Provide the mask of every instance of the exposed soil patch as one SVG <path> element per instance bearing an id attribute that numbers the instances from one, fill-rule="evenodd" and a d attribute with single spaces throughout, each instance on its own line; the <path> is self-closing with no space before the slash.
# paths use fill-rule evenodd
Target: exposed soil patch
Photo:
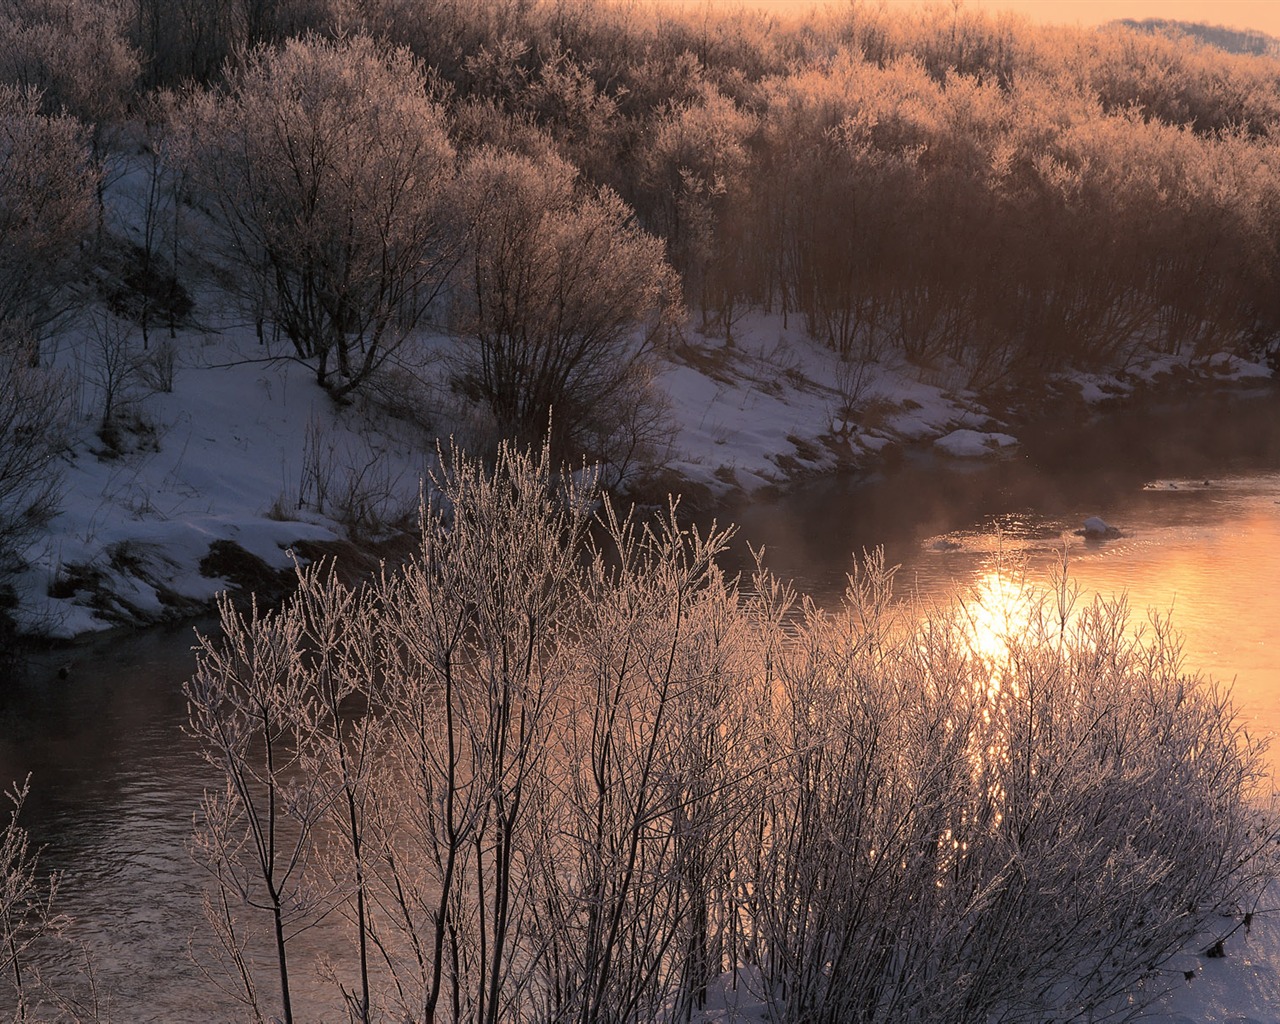
<path id="1" fill-rule="evenodd" d="M 263 604 L 278 604 L 292 589 L 295 572 L 291 569 L 275 569 L 262 559 L 230 540 L 218 540 L 210 544 L 209 551 L 199 563 L 199 571 L 206 577 L 225 580 L 237 592 L 236 604 L 247 603 L 254 593 Z"/>

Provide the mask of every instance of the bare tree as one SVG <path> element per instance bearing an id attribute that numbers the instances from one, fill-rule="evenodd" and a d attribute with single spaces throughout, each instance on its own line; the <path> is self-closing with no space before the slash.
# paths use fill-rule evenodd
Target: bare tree
<path id="1" fill-rule="evenodd" d="M 386 699 L 395 740 L 388 752 L 401 788 L 394 842 L 384 851 L 384 881 L 394 913 L 389 923 L 411 950 L 415 999 L 404 1008 L 417 1019 L 492 1022 L 511 1019 L 523 1003 L 538 954 L 531 932 L 538 899 L 529 851 L 539 843 L 540 808 L 549 797 L 550 747 L 564 663 L 556 644 L 576 613 L 574 578 L 588 520 L 590 493 L 553 473 L 548 452 L 535 459 L 502 446 L 494 475 L 455 451 L 438 483 L 440 496 L 424 512 L 422 557 L 378 588 L 385 611 Z"/>
<path id="2" fill-rule="evenodd" d="M 293 343 L 298 357 L 313 362 L 318 382 L 339 398 L 361 385 L 426 318 L 454 260 L 454 249 L 442 227 L 441 192 L 452 175 L 452 155 L 441 108 L 430 99 L 424 71 L 405 50 L 386 50 L 365 35 L 330 42 L 312 36 L 288 41 L 281 50 L 257 48 L 229 72 L 225 91 L 192 95 L 183 113 L 187 163 L 197 187 L 205 190 L 221 215 L 227 253 L 241 274 L 240 287 L 255 308 L 261 302 Z"/>
<path id="3" fill-rule="evenodd" d="M 548 808 L 547 842 L 541 850 L 543 903 L 537 919 L 548 950 L 539 974 L 540 1018 L 586 1022 L 687 1019 L 720 972 L 729 915 L 718 901 L 727 870 L 725 851 L 752 801 L 757 764 L 744 710 L 751 688 L 742 650 L 737 594 L 714 567 L 731 531 L 712 530 L 703 535 L 681 527 L 673 509 L 655 524 L 615 517 L 606 506 L 603 518 L 604 540 L 583 585 L 582 622 L 571 642 L 572 686 L 567 695 L 554 802 Z"/>
<path id="4" fill-rule="evenodd" d="M 375 651 L 364 640 L 373 633 L 368 591 L 344 586 L 331 564 L 298 573 L 298 588 L 290 609 L 303 624 L 299 638 L 304 669 L 310 682 L 309 697 L 294 708 L 302 771 L 322 781 L 331 842 L 320 859 L 331 883 L 330 897 L 348 914 L 356 933 L 355 983 L 349 985 L 337 978 L 349 1020 L 369 1024 L 373 1010 L 370 970 L 372 951 L 371 864 L 377 857 L 369 852 L 370 819 L 376 816 L 375 761 L 382 732 L 374 691 L 378 663 Z"/>
<path id="5" fill-rule="evenodd" d="M 681 270 L 690 302 L 698 305 L 704 330 L 710 330 L 713 314 L 728 345 L 732 345 L 735 308 L 741 301 L 748 283 L 740 268 L 750 255 L 746 226 L 752 214 L 747 139 L 759 127 L 755 118 L 709 86 L 696 102 L 677 107 L 658 120 L 645 140 L 640 177 L 655 223 L 671 247 L 673 257 Z"/>
<path id="6" fill-rule="evenodd" d="M 258 1021 L 265 1018 L 257 986 L 247 962 L 244 912 L 269 914 L 279 987 L 282 1019 L 294 1020 L 288 941 L 293 931 L 313 919 L 317 905 L 309 864 L 314 856 L 313 832 L 327 805 L 324 781 L 303 773 L 296 726 L 299 712 L 312 699 L 302 646 L 302 617 L 292 613 L 260 613 L 255 605 L 247 617 L 240 615 L 225 596 L 220 605 L 224 642 L 202 637 L 196 672 L 184 687 L 189 705 L 189 733 L 203 743 L 206 758 L 226 778 L 223 790 L 206 793 L 192 849 L 219 884 L 214 899 L 207 904 L 210 926 L 242 985 L 244 999 Z"/>
<path id="7" fill-rule="evenodd" d="M 552 157 L 536 162 L 512 154 L 483 151 L 470 160 L 460 178 L 459 202 L 470 228 L 467 259 L 460 267 L 452 327 L 462 343 L 455 372 L 458 387 L 490 407 L 503 437 L 536 444 L 549 434 L 557 456 L 577 456 L 590 436 L 607 437 L 615 410 L 625 408 L 645 379 L 636 375 L 678 308 L 677 279 L 663 258 L 662 243 L 634 226 L 631 213 L 613 192 L 580 188 L 570 166 Z M 607 451 L 590 454 L 608 459 Z"/>
<path id="8" fill-rule="evenodd" d="M 125 39 L 126 5 L 120 0 L 10 0 L 0 12 L 0 83 L 10 84 L 40 95 L 45 113 L 70 114 L 86 124 L 94 166 L 101 172 L 109 137 L 124 112 L 140 68 L 138 54 Z M 103 197 L 100 189 L 97 196 L 101 217 Z"/>
<path id="9" fill-rule="evenodd" d="M 169 341 L 175 339 L 177 324 L 193 305 L 178 280 L 181 239 L 181 194 L 185 186 L 181 169 L 171 155 L 176 95 L 167 92 L 151 94 L 137 102 L 140 161 L 146 186 L 136 204 L 140 241 L 131 251 L 126 250 L 121 286 L 109 300 L 113 308 L 135 320 L 141 328 L 144 351 L 150 349 L 151 327 L 159 319 L 167 324 Z M 172 366 L 173 347 L 162 344 L 154 357 L 157 362 Z"/>

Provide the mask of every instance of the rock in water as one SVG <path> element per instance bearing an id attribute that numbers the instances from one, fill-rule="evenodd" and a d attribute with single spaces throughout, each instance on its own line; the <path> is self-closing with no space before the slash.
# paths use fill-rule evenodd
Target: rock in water
<path id="1" fill-rule="evenodd" d="M 1114 535 L 1117 531 L 1098 516 L 1091 516 L 1084 521 L 1083 526 L 1083 532 L 1086 537 L 1091 538 L 1100 538 Z"/>

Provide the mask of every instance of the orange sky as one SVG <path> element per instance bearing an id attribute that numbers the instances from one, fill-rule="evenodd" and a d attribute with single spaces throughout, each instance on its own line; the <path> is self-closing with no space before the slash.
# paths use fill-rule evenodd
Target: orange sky
<path id="1" fill-rule="evenodd" d="M 1037 21 L 1089 25 L 1120 18 L 1163 18 L 1258 30 L 1280 37 L 1280 0 L 962 0 L 966 7 L 993 10 L 1003 9 L 1017 11 Z M 748 4 L 786 9 L 804 10 L 815 5 L 815 0 L 747 0 Z M 927 3 L 947 4 L 950 0 L 882 0 L 890 7 L 918 6 Z M 743 0 L 723 0 L 735 5 Z M 828 0 L 816 0 L 821 7 Z"/>

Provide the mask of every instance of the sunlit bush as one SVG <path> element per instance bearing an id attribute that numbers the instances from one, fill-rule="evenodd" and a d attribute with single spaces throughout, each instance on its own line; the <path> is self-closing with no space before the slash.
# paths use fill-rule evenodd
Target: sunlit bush
<path id="1" fill-rule="evenodd" d="M 251 311 L 276 322 L 293 344 L 297 356 L 314 364 L 317 381 L 338 398 L 361 386 L 426 318 L 456 255 L 443 225 L 442 197 L 453 172 L 453 151 L 446 134 L 443 109 L 430 97 L 424 70 L 407 51 L 386 49 L 367 36 L 356 35 L 332 42 L 313 36 L 290 40 L 282 49 L 257 48 L 229 72 L 224 93 L 193 93 L 178 115 L 185 166 L 220 214 L 220 245 L 237 272 L 238 285 Z"/>
<path id="2" fill-rule="evenodd" d="M 424 511 L 421 555 L 368 589 L 351 590 L 325 569 L 301 571 L 299 596 L 278 612 L 245 616 L 224 605 L 225 640 L 207 640 L 188 693 L 194 729 L 229 785 L 207 801 L 196 845 L 222 884 L 209 901 L 216 932 L 257 1013 L 276 1000 L 245 965 L 244 935 L 261 907 L 277 922 L 279 973 L 287 994 L 292 934 L 340 910 L 352 924 L 350 952 L 335 949 L 329 970 L 355 1017 L 645 1021 L 687 1019 L 726 971 L 754 980 L 774 1019 L 785 1021 L 1068 1020 L 1132 1010 L 1158 991 L 1161 965 L 1202 928 L 1227 928 L 1269 871 L 1274 822 L 1257 806 L 1262 757 L 1221 690 L 1181 669 L 1176 639 L 1162 624 L 1135 634 L 1123 603 L 1099 601 L 1073 612 L 1066 590 L 983 614 L 977 606 L 923 614 L 892 599 L 892 574 L 875 558 L 853 576 L 843 605 L 824 612 L 759 569 L 743 590 L 715 565 L 728 534 L 694 532 L 670 514 L 650 523 L 604 511 L 592 522 L 593 492 L 551 472 L 549 462 L 502 449 L 494 472 L 453 451 Z M 1007 625 L 993 644 L 991 621 Z"/>
<path id="3" fill-rule="evenodd" d="M 615 458 L 609 439 L 628 434 L 627 422 L 654 399 L 649 382 L 653 354 L 679 312 L 678 282 L 664 258 L 662 242 L 636 226 L 632 212 L 613 191 L 580 184 L 572 166 L 554 157 L 539 160 L 483 148 L 462 167 L 457 199 L 466 231 L 466 249 L 453 295 L 451 329 L 458 340 L 453 377 L 456 388 L 490 412 L 502 437 L 535 444 L 548 437 L 557 457 Z"/>

